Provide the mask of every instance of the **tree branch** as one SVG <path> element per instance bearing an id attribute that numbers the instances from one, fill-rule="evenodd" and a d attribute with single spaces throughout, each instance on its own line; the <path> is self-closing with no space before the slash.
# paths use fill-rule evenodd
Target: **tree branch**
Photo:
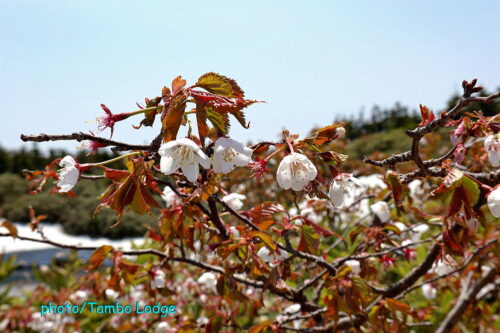
<path id="1" fill-rule="evenodd" d="M 488 283 L 492 281 L 495 277 L 497 272 L 494 268 L 491 268 L 489 272 L 483 277 L 477 280 L 472 287 L 469 288 L 470 283 L 466 283 L 457 301 L 454 306 L 443 321 L 436 331 L 438 333 L 450 332 L 462 315 L 468 306 L 475 298 L 478 292 Z"/>

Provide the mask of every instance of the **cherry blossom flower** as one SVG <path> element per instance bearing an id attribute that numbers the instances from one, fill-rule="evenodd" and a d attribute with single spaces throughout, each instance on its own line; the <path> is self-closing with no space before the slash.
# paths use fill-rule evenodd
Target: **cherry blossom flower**
<path id="1" fill-rule="evenodd" d="M 154 332 L 157 333 L 165 333 L 170 329 L 170 325 L 165 321 L 160 321 L 156 326 Z"/>
<path id="2" fill-rule="evenodd" d="M 75 186 L 79 179 L 80 175 L 81 168 L 80 164 L 76 160 L 76 159 L 69 155 L 67 155 L 61 160 L 59 164 L 63 168 L 59 172 L 58 177 L 59 175 L 59 181 L 56 185 L 60 188 L 58 192 L 68 192 Z"/>
<path id="3" fill-rule="evenodd" d="M 420 240 L 423 234 L 429 230 L 429 226 L 425 224 L 419 224 L 411 228 L 411 233 L 410 237 L 413 242 Z"/>
<path id="4" fill-rule="evenodd" d="M 181 204 L 182 202 L 181 198 L 168 186 L 165 186 L 165 187 L 161 196 L 161 198 L 165 201 L 166 205 L 167 208 L 173 206 Z"/>
<path id="5" fill-rule="evenodd" d="M 465 146 L 461 143 L 459 144 L 458 144 L 454 152 L 455 161 L 460 164 L 464 161 L 466 152 Z"/>
<path id="6" fill-rule="evenodd" d="M 248 164 L 248 167 L 251 168 L 254 173 L 254 175 L 257 179 L 258 180 L 262 178 L 269 170 L 267 166 L 268 161 L 265 159 L 261 159 L 257 156 L 256 159 Z"/>
<path id="7" fill-rule="evenodd" d="M 98 127 L 99 131 L 103 131 L 108 128 L 110 128 L 111 132 L 110 138 L 111 137 L 113 136 L 114 128 L 115 123 L 122 120 L 126 119 L 132 115 L 134 114 L 129 113 L 125 113 L 113 114 L 107 106 L 101 103 L 101 107 L 106 114 L 105 116 L 99 117 L 96 119 L 98 124 Z"/>
<path id="8" fill-rule="evenodd" d="M 416 179 L 411 181 L 408 185 L 410 192 L 410 196 L 414 201 L 418 203 L 422 203 L 424 201 L 426 193 L 425 194 L 424 184 L 420 179 Z"/>
<path id="9" fill-rule="evenodd" d="M 382 175 L 378 174 L 371 174 L 373 175 L 366 176 L 362 176 L 353 180 L 356 181 L 357 179 L 359 184 L 367 189 L 372 190 L 383 190 L 387 188 L 387 184 L 384 182 L 384 178 Z M 350 177 L 353 178 L 355 177 Z"/>
<path id="10" fill-rule="evenodd" d="M 313 163 L 303 154 L 293 152 L 285 157 L 279 164 L 277 172 L 277 181 L 279 186 L 284 189 L 291 189 L 295 191 L 300 191 L 304 189 L 308 183 L 316 178 L 317 174 L 317 170 Z"/>
<path id="11" fill-rule="evenodd" d="M 278 250 L 271 253 L 271 251 L 266 247 L 261 247 L 257 253 L 258 256 L 272 268 L 276 267 L 277 266 L 284 260 L 288 257 L 285 251 L 282 251 L 278 252 Z"/>
<path id="12" fill-rule="evenodd" d="M 246 198 L 246 196 L 241 194 L 236 193 L 232 193 L 223 197 L 222 200 L 225 203 L 231 208 L 236 211 L 242 208 L 243 206 L 243 202 Z"/>
<path id="13" fill-rule="evenodd" d="M 416 250 L 413 248 L 409 247 L 405 247 L 404 249 L 403 247 L 403 254 L 406 260 L 408 261 L 412 260 L 416 258 Z M 406 239 L 402 241 L 401 245 L 404 246 L 408 245 L 409 244 L 413 242 L 410 239 Z"/>
<path id="14" fill-rule="evenodd" d="M 301 309 L 301 305 L 297 303 L 295 304 L 293 304 L 284 309 L 283 313 L 289 315 L 294 314 L 300 311 Z"/>
<path id="15" fill-rule="evenodd" d="M 108 288 L 105 291 L 105 295 L 108 300 L 112 300 L 113 301 L 117 299 L 119 295 L 114 289 Z"/>
<path id="16" fill-rule="evenodd" d="M 193 182 L 197 180 L 199 172 L 199 165 L 207 169 L 210 168 L 211 161 L 196 143 L 187 138 L 183 138 L 174 140 L 161 145 L 158 152 L 161 156 L 160 163 L 160 168 L 161 172 L 167 175 L 174 173 L 177 169 L 181 168 L 188 181 Z"/>
<path id="17" fill-rule="evenodd" d="M 154 269 L 152 272 L 153 277 L 151 281 L 151 289 L 158 289 L 165 288 L 166 282 L 166 278 L 165 274 L 162 270 L 158 269 Z"/>
<path id="18" fill-rule="evenodd" d="M 491 135 L 489 136 L 485 139 L 484 146 L 488 154 L 488 157 L 491 164 L 495 167 L 500 167 L 500 134 L 494 134 L 496 135 Z"/>
<path id="19" fill-rule="evenodd" d="M 437 290 L 429 283 L 422 285 L 421 289 L 422 291 L 423 296 L 428 299 L 434 299 L 437 295 Z"/>
<path id="20" fill-rule="evenodd" d="M 464 141 L 466 133 L 466 126 L 464 121 L 462 121 L 456 129 L 450 132 L 450 141 L 452 145 L 455 145 L 462 144 Z"/>
<path id="21" fill-rule="evenodd" d="M 498 218 L 500 218 L 500 187 L 496 187 L 495 189 L 488 194 L 487 200 L 487 204 L 490 211 L 492 215 Z"/>
<path id="22" fill-rule="evenodd" d="M 391 266 L 395 266 L 394 261 L 395 263 L 396 259 L 387 254 L 385 254 L 378 260 L 383 264 L 383 268 L 386 269 Z"/>
<path id="23" fill-rule="evenodd" d="M 238 229 L 234 226 L 232 226 L 229 228 L 235 239 L 236 238 L 240 238 L 240 233 Z"/>
<path id="24" fill-rule="evenodd" d="M 205 272 L 199 277 L 197 281 L 208 289 L 215 289 L 217 282 L 217 278 L 215 274 L 211 272 Z"/>
<path id="25" fill-rule="evenodd" d="M 357 179 L 351 175 L 346 173 L 344 173 L 339 175 L 334 179 L 329 188 L 329 197 L 332 202 L 334 207 L 339 208 L 346 204 L 346 203 L 351 196 L 350 194 L 353 192 L 354 186 L 363 186 L 363 184 Z"/>
<path id="26" fill-rule="evenodd" d="M 346 131 L 344 127 L 338 127 L 338 129 L 337 127 L 335 131 L 336 137 L 336 139 L 340 139 L 345 137 Z"/>
<path id="27" fill-rule="evenodd" d="M 389 221 L 390 219 L 390 212 L 388 204 L 384 201 L 380 201 L 376 203 L 371 205 L 370 207 L 373 212 L 380 220 L 380 221 L 384 223 Z"/>
<path id="28" fill-rule="evenodd" d="M 450 273 L 453 269 L 452 267 L 443 261 L 441 260 L 439 260 L 432 269 L 432 273 L 433 272 L 438 275 L 442 275 Z"/>
<path id="29" fill-rule="evenodd" d="M 104 144 L 94 140 L 87 140 L 78 147 L 78 149 L 89 149 L 90 151 L 86 154 L 87 156 L 96 154 L 98 149 L 101 148 L 109 146 L 106 144 Z M 89 133 L 93 134 L 92 132 Z"/>
<path id="30" fill-rule="evenodd" d="M 87 300 L 89 296 L 89 294 L 87 291 L 83 290 L 77 290 L 77 291 L 69 296 L 70 300 L 74 302 L 75 303 L 80 304 Z"/>
<path id="31" fill-rule="evenodd" d="M 361 271 L 360 262 L 357 260 L 347 260 L 349 261 L 344 262 L 345 265 L 351 268 L 351 270 L 355 275 L 359 275 Z"/>
<path id="32" fill-rule="evenodd" d="M 214 154 L 213 161 L 213 169 L 215 173 L 221 173 L 226 174 L 230 172 L 237 166 L 241 167 L 246 165 L 251 161 L 251 157 L 253 150 L 236 141 L 230 138 L 220 137 L 215 142 Z"/>

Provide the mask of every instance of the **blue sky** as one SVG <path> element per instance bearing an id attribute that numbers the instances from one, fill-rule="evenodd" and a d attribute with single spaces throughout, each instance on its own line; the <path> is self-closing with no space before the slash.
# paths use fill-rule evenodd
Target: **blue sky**
<path id="1" fill-rule="evenodd" d="M 374 105 L 391 106 L 397 101 L 415 108 L 420 102 L 440 112 L 450 95 L 459 90 L 461 80 L 476 77 L 490 91 L 500 85 L 500 1 L 202 1 L 148 1 L 110 0 L 106 1 L 0 0 L 0 145 L 9 148 L 30 147 L 18 139 L 21 133 L 39 133 L 60 134 L 93 129 L 96 124 L 86 123 L 102 113 L 98 104 L 105 103 L 114 112 L 134 111 L 136 101 L 155 96 L 179 74 L 192 83 L 204 72 L 215 71 L 236 79 L 245 91 L 248 98 L 264 100 L 268 103 L 250 107 L 246 112 L 252 126 L 246 131 L 233 122 L 231 136 L 239 140 L 275 139 L 283 127 L 304 136 L 314 125 L 328 125 L 337 115 L 357 114 L 362 107 L 369 109 Z M 117 124 L 114 138 L 140 144 L 150 142 L 158 128 L 134 131 L 131 124 L 140 122 L 136 119 Z M 56 147 L 75 148 L 78 143 L 43 143 L 42 148 Z"/>

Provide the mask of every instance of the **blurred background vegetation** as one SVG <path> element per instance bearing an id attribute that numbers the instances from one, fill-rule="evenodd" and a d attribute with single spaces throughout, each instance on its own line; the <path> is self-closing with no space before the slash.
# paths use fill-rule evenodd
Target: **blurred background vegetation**
<path id="1" fill-rule="evenodd" d="M 67 233 L 74 234 L 118 238 L 144 235 L 146 226 L 156 224 L 155 219 L 147 215 L 138 215 L 132 212 L 125 214 L 122 223 L 114 228 L 109 228 L 117 220 L 112 210 L 104 209 L 93 217 L 93 213 L 99 202 L 98 198 L 108 185 L 106 181 L 81 180 L 73 190 L 78 196 L 74 198 L 49 193 L 50 186 L 37 195 L 28 194 L 28 185 L 22 174 L 23 169 L 40 170 L 56 158 L 75 153 L 61 150 L 40 151 L 37 144 L 32 144 L 30 148 L 24 148 L 20 150 L 8 150 L 0 147 L 0 211 L 3 217 L 16 222 L 29 222 L 28 206 L 32 205 L 37 214 L 44 214 L 48 216 L 46 221 L 61 224 Z M 356 116 L 335 119 L 335 122 L 346 121 L 346 144 L 334 148 L 349 155 L 350 160 L 357 160 L 375 153 L 380 157 L 389 154 L 409 150 L 410 139 L 403 130 L 416 127 L 421 120 L 419 111 L 397 103 L 392 107 L 384 109 L 377 106 L 373 107 L 368 118 L 361 112 Z M 108 150 L 102 148 L 97 154 L 87 156 L 85 151 L 80 151 L 75 155 L 79 161 L 90 162 L 103 161 L 117 156 Z M 482 104 L 468 106 L 465 111 L 482 110 L 484 115 L 491 116 L 500 111 L 500 102 L 490 105 Z M 448 131 L 443 130 L 436 146 L 449 146 Z M 458 99 L 458 95 L 450 98 L 446 109 L 453 107 Z M 123 168 L 121 162 L 116 162 L 111 168 Z M 157 201 L 161 202 L 160 198 L 155 194 Z M 487 91 L 482 95 L 489 95 Z"/>

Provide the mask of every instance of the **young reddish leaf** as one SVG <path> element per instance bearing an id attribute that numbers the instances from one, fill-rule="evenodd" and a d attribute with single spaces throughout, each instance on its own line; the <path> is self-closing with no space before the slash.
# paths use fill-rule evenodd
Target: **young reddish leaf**
<path id="1" fill-rule="evenodd" d="M 162 130 L 164 134 L 164 138 L 163 141 L 166 142 L 171 141 L 176 139 L 179 128 L 182 122 L 186 106 L 186 96 L 182 95 L 178 95 L 170 102 L 167 110 L 162 119 Z"/>
<path id="2" fill-rule="evenodd" d="M 284 211 L 281 205 L 270 202 L 265 202 L 249 210 L 242 213 L 242 214 L 251 219 L 252 223 L 253 223 L 263 230 L 267 230 L 271 225 L 275 223 L 275 221 L 272 216 L 277 213 L 284 212 Z"/>
<path id="3" fill-rule="evenodd" d="M 316 131 L 314 135 L 309 138 L 307 138 L 306 141 L 310 139 L 314 145 L 318 146 L 328 142 L 337 138 L 338 136 L 337 128 L 341 127 L 345 125 L 345 123 L 339 123 L 331 125 L 322 128 Z"/>
<path id="4" fill-rule="evenodd" d="M 122 258 L 118 261 L 118 267 L 122 270 L 134 276 L 141 267 L 140 265 L 136 264 Z"/>
<path id="5" fill-rule="evenodd" d="M 260 324 L 253 326 L 249 329 L 248 333 L 262 333 L 269 332 L 267 331 L 271 328 L 271 324 L 268 320 L 268 322 Z"/>
<path id="6" fill-rule="evenodd" d="M 219 187 L 221 178 L 221 174 L 210 173 L 208 181 L 197 187 L 193 192 L 189 200 L 195 202 L 202 202 L 207 200 L 211 196 L 219 191 Z"/>
<path id="7" fill-rule="evenodd" d="M 411 307 L 408 305 L 397 300 L 390 298 L 385 298 L 385 302 L 388 308 L 393 311 L 399 311 L 407 314 L 411 314 Z"/>
<path id="8" fill-rule="evenodd" d="M 183 212 L 181 206 L 176 206 L 171 209 L 167 210 L 163 210 L 162 214 L 160 217 L 160 226 L 161 232 L 163 239 L 167 242 L 172 240 L 174 236 L 182 236 L 182 230 Z"/>
<path id="9" fill-rule="evenodd" d="M 313 228 L 314 231 L 322 236 L 326 237 L 335 236 L 343 239 L 343 237 L 334 232 L 331 231 L 322 227 L 317 224 L 306 218 L 301 216 L 297 216 L 296 218 L 301 220 L 307 225 Z"/>
<path id="10" fill-rule="evenodd" d="M 191 90 L 190 93 L 195 100 L 197 104 L 204 104 L 211 107 L 215 111 L 219 113 L 229 113 L 233 115 L 240 123 L 244 128 L 248 128 L 249 125 L 246 121 L 245 116 L 242 110 L 252 104 L 262 102 L 260 101 L 252 100 L 248 100 L 240 98 L 228 98 L 219 96 L 211 93 L 200 91 L 195 90 Z"/>
<path id="11" fill-rule="evenodd" d="M 10 235 L 15 238 L 18 235 L 16 226 L 9 221 L 4 219 L 0 225 L 1 226 L 5 228 L 9 231 Z"/>
<path id="12" fill-rule="evenodd" d="M 148 226 L 147 227 L 148 231 L 147 236 L 153 240 L 159 242 L 163 241 L 162 240 L 162 236 L 158 233 L 153 230 Z"/>
<path id="13" fill-rule="evenodd" d="M 207 124 L 207 109 L 206 109 L 204 104 L 198 104 L 197 102 L 196 111 L 196 115 L 198 131 L 200 139 L 203 145 L 205 141 L 204 139 L 208 136 L 209 132 L 209 128 Z"/>
<path id="14" fill-rule="evenodd" d="M 420 127 L 427 125 L 429 123 L 434 120 L 434 114 L 425 106 L 420 104 L 420 109 L 422 120 L 418 125 Z"/>
<path id="15" fill-rule="evenodd" d="M 106 168 L 108 167 L 101 166 L 104 172 L 104 177 L 111 180 L 115 182 L 123 182 L 130 174 L 130 172 L 125 170 L 121 170 Z"/>
<path id="16" fill-rule="evenodd" d="M 301 236 L 297 250 L 302 251 L 316 255 L 318 254 L 319 247 L 320 243 L 319 235 L 318 234 L 314 232 L 313 228 L 309 226 L 304 226 L 301 228 L 302 230 Z"/>
<path id="17" fill-rule="evenodd" d="M 226 97 L 233 98 L 244 98 L 244 93 L 235 80 L 229 78 L 214 72 L 210 72 L 203 75 L 199 78 L 196 84 L 197 87 L 200 87 L 214 94 Z"/>
<path id="18" fill-rule="evenodd" d="M 443 242 L 446 247 L 449 251 L 458 255 L 463 255 L 464 251 L 464 250 L 460 243 L 460 240 L 457 239 L 458 234 L 457 236 L 456 232 L 451 229 L 446 228 L 443 232 Z"/>
<path id="19" fill-rule="evenodd" d="M 399 180 L 399 178 L 396 172 L 392 170 L 389 170 L 386 174 L 386 180 L 390 187 L 395 203 L 399 206 L 401 202 L 402 198 L 403 190 L 403 186 Z"/>
<path id="20" fill-rule="evenodd" d="M 181 76 L 177 76 L 172 82 L 172 95 L 175 96 L 183 89 L 186 84 L 186 80 L 182 79 L 182 77 Z"/>
<path id="21" fill-rule="evenodd" d="M 96 249 L 91 255 L 89 259 L 89 265 L 87 269 L 90 271 L 92 271 L 98 268 L 102 263 L 105 259 L 108 254 L 114 250 L 113 246 L 105 245 Z"/>
<path id="22" fill-rule="evenodd" d="M 142 158 L 128 165 L 134 170 L 118 185 L 112 184 L 109 193 L 108 191 L 102 201 L 96 209 L 94 213 L 95 214 L 104 207 L 108 207 L 114 210 L 119 218 L 115 225 L 120 223 L 125 207 L 130 206 L 136 213 L 140 214 L 149 213 L 152 207 L 159 207 L 159 205 L 149 192 L 147 188 L 147 182 L 149 170 L 146 170 L 147 166 Z"/>
<path id="23" fill-rule="evenodd" d="M 39 223 L 43 220 L 47 218 L 47 215 L 39 215 L 37 216 L 32 206 L 29 206 L 29 211 L 30 221 L 29 225 L 32 231 L 35 231 L 38 227 Z"/>
<path id="24" fill-rule="evenodd" d="M 277 250 L 277 246 L 273 241 L 272 237 L 268 234 L 264 232 L 260 231 L 253 231 L 248 234 L 248 235 L 252 237 L 257 237 L 261 239 L 266 245 L 267 247 L 273 251 Z"/>

